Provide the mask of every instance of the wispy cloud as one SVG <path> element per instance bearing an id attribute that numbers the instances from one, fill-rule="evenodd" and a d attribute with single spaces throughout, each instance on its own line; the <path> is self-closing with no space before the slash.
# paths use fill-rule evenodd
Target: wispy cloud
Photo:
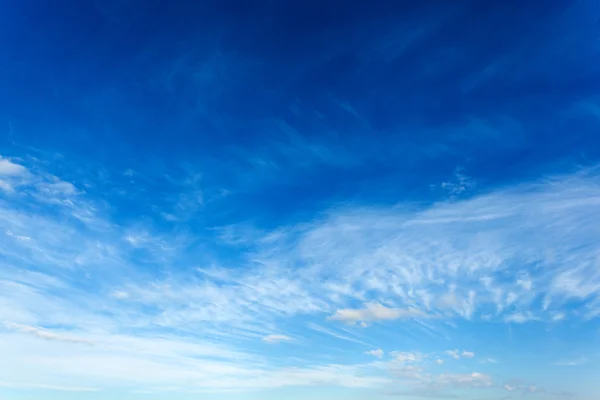
<path id="1" fill-rule="evenodd" d="M 293 340 L 291 337 L 285 335 L 277 334 L 273 334 L 271 335 L 265 336 L 262 340 L 267 343 L 273 344 L 278 343 L 285 342 L 289 342 Z"/>
<path id="2" fill-rule="evenodd" d="M 440 185 L 443 190 L 447 191 L 451 199 L 455 199 L 459 196 L 475 187 L 475 184 L 472 179 L 462 172 L 461 168 L 457 168 L 454 173 L 453 179 L 449 181 L 443 182 Z"/>
<path id="3" fill-rule="evenodd" d="M 362 345 L 372 347 L 372 345 L 354 336 L 352 336 L 347 333 L 345 334 L 322 326 L 311 322 L 307 324 L 307 327 L 312 330 L 334 337 L 334 338 Z"/>
<path id="4" fill-rule="evenodd" d="M 289 393 L 315 399 L 313 389 L 334 398 L 351 392 L 361 398 L 377 397 L 382 391 L 406 398 L 513 399 L 532 394 L 573 398 L 572 389 L 595 391 L 589 376 L 599 367 L 594 352 L 600 318 L 600 167 L 574 170 L 575 163 L 594 164 L 599 153 L 598 7 L 595 1 L 546 2 L 542 11 L 532 2 L 444 2 L 435 8 L 424 2 L 374 2 L 367 7 L 356 3 L 270 2 L 270 7 L 244 7 L 244 18 L 226 7 L 177 2 L 174 7 L 136 7 L 142 2 L 96 1 L 71 9 L 52 7 L 62 27 L 48 36 L 48 20 L 36 25 L 39 10 L 4 6 L 7 33 L 20 40 L 4 41 L 0 101 L 9 124 L 0 164 L 0 359 L 1 394 L 36 388 L 25 396 L 51 397 L 41 390 L 77 391 L 70 396 L 115 397 L 146 393 L 172 398 L 237 391 L 237 398 L 286 398 Z M 47 49 L 63 49 L 74 57 L 45 57 Z M 60 155 L 33 149 L 34 144 L 74 153 Z"/>
<path id="5" fill-rule="evenodd" d="M 531 394 L 537 392 L 539 392 L 538 388 L 534 385 L 511 384 L 510 384 L 507 384 L 503 385 L 504 390 L 505 390 L 509 392 L 518 392 L 522 394 Z"/>
<path id="6" fill-rule="evenodd" d="M 470 374 L 443 374 L 437 377 L 434 381 L 435 384 L 440 385 L 448 385 L 454 387 L 474 387 L 472 388 L 490 387 L 493 385 L 493 381 L 490 376 L 482 373 L 474 372 Z"/>
<path id="7" fill-rule="evenodd" d="M 413 338 L 422 334 L 425 317 L 431 334 L 454 321 L 474 322 L 486 315 L 486 321 L 528 323 L 531 319 L 561 323 L 556 314 L 578 315 L 565 307 L 574 298 L 590 313 L 597 307 L 600 277 L 592 264 L 597 251 L 600 192 L 597 174 L 589 171 L 501 189 L 463 199 L 454 199 L 417 208 L 345 206 L 331 209 L 311 221 L 264 230 L 247 225 L 240 232 L 231 227 L 236 243 L 223 239 L 218 230 L 209 239 L 226 248 L 245 248 L 232 259 L 203 256 L 200 238 L 158 228 L 147 222 L 126 223 L 112 219 L 95 198 L 74 181 L 67 184 L 36 167 L 16 170 L 28 177 L 9 196 L 24 196 L 32 202 L 0 201 L 0 219 L 3 227 L 0 253 L 7 264 L 0 274 L 0 319 L 5 325 L 0 352 L 10 359 L 22 360 L 0 373 L 12 382 L 64 386 L 76 378 L 83 387 L 118 387 L 134 384 L 150 386 L 173 385 L 182 388 L 268 387 L 327 384 L 354 387 L 382 387 L 395 379 L 410 380 L 415 387 L 488 388 L 492 378 L 485 373 L 435 374 L 425 371 L 425 358 L 438 369 L 450 366 L 435 354 L 414 352 L 379 353 L 382 328 L 391 323 Z M 274 370 L 269 354 L 256 354 L 256 342 L 279 343 L 309 334 L 368 347 L 376 365 L 298 364 L 295 369 Z M 452 358 L 473 358 L 474 351 L 450 350 L 445 354 Z M 28 348 L 28 361 L 14 353 L 16 348 Z M 523 263 L 535 263 L 540 268 L 523 273 Z M 29 380 L 32 366 L 39 372 L 34 383 Z M 305 352 L 317 358 L 319 350 L 309 348 Z M 354 325 L 369 324 L 366 330 Z"/>
<path id="8" fill-rule="evenodd" d="M 552 365 L 561 366 L 573 367 L 585 364 L 587 362 L 587 358 L 583 357 L 578 358 L 569 360 L 563 360 L 552 363 L 554 364 Z"/>
<path id="9" fill-rule="evenodd" d="M 94 343 L 86 339 L 80 338 L 63 333 L 59 333 L 53 332 L 49 330 L 37 327 L 31 326 L 22 325 L 14 323 L 7 323 L 6 326 L 8 329 L 15 330 L 19 332 L 26 333 L 42 339 L 49 340 L 65 342 L 70 343 L 76 343 L 90 345 Z"/>

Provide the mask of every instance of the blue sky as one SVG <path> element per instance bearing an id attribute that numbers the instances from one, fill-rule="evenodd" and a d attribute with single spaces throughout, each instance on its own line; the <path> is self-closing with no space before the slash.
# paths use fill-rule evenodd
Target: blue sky
<path id="1" fill-rule="evenodd" d="M 0 399 L 149 399 L 318 399 L 597 399 L 600 362 L 600 7 L 595 1 L 499 2 L 463 1 L 446 2 L 226 1 L 59 1 L 3 1 L 0 10 Z"/>

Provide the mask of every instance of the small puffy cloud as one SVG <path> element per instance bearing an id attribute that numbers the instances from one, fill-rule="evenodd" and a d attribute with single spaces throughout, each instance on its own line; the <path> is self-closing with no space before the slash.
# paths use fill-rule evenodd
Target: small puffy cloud
<path id="1" fill-rule="evenodd" d="M 488 358 L 483 362 L 486 363 L 495 364 L 499 362 L 496 359 L 492 358 Z"/>
<path id="2" fill-rule="evenodd" d="M 378 349 L 374 350 L 366 351 L 365 354 L 374 356 L 378 358 L 379 358 L 383 357 L 384 353 L 382 349 Z"/>
<path id="3" fill-rule="evenodd" d="M 460 359 L 460 355 L 459 350 L 447 350 L 445 353 L 449 356 L 455 359 Z"/>
<path id="4" fill-rule="evenodd" d="M 389 308 L 377 303 L 370 303 L 361 309 L 343 309 L 337 310 L 335 314 L 329 317 L 330 320 L 340 321 L 351 324 L 354 324 L 358 322 L 369 322 L 401 319 L 417 317 L 423 317 L 426 315 L 419 310 L 414 309 Z"/>
<path id="5" fill-rule="evenodd" d="M 434 362 L 436 362 L 436 364 L 441 365 L 444 363 L 444 360 L 440 359 L 438 359 Z"/>
<path id="6" fill-rule="evenodd" d="M 423 359 L 423 355 L 421 353 L 401 352 L 393 352 L 390 354 L 394 357 L 394 361 L 401 363 L 411 363 L 420 361 Z"/>
<path id="7" fill-rule="evenodd" d="M 466 358 L 474 358 L 475 354 L 475 353 L 466 350 L 461 353 L 458 349 L 454 349 L 456 350 L 448 350 L 444 353 L 446 354 L 452 358 L 457 360 L 461 358 L 461 357 Z"/>
<path id="8" fill-rule="evenodd" d="M 285 335 L 277 334 L 272 334 L 274 335 L 269 335 L 263 338 L 262 340 L 266 343 L 273 344 L 283 342 L 288 342 L 294 340 L 290 337 Z"/>

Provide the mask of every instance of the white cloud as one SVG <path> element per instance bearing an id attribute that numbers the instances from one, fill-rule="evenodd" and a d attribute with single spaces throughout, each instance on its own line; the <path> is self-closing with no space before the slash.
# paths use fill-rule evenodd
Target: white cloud
<path id="1" fill-rule="evenodd" d="M 180 337 L 147 337 L 100 334 L 96 336 L 86 335 L 87 340 L 94 342 L 94 346 L 79 346 L 63 341 L 51 341 L 47 343 L 34 335 L 8 335 L 0 333 L 0 352 L 15 362 L 0 364 L 0 372 L 6 385 L 17 387 L 52 387 L 58 390 L 76 390 L 71 383 L 77 381 L 82 388 L 125 388 L 133 386 L 155 389 L 166 387 L 176 389 L 216 391 L 225 389 L 230 390 L 270 388 L 286 386 L 306 386 L 329 385 L 359 388 L 379 387 L 389 382 L 389 378 L 374 375 L 361 366 L 328 364 L 305 367 L 267 368 L 263 358 L 235 352 L 219 344 L 188 341 Z M 32 377 L 31 368 L 35 368 L 36 374 Z"/>
<path id="2" fill-rule="evenodd" d="M 435 383 L 448 385 L 454 387 L 468 387 L 477 388 L 490 387 L 494 384 L 492 378 L 488 375 L 478 372 L 474 372 L 470 374 L 443 374 L 439 376 L 435 379 Z"/>
<path id="3" fill-rule="evenodd" d="M 449 181 L 444 182 L 440 185 L 442 189 L 448 192 L 450 198 L 454 199 L 459 196 L 463 193 L 474 188 L 475 184 L 473 180 L 465 174 L 461 172 L 462 168 L 457 168 L 454 173 L 453 179 Z"/>
<path id="4" fill-rule="evenodd" d="M 440 359 L 436 359 L 436 364 L 441 365 L 444 363 L 444 360 Z"/>
<path id="5" fill-rule="evenodd" d="M 2 190 L 9 193 L 12 192 L 14 192 L 14 189 L 12 185 L 6 181 L 2 180 L 0 180 L 0 190 Z"/>
<path id="6" fill-rule="evenodd" d="M 15 192 L 19 186 L 26 182 L 30 175 L 28 169 L 21 165 L 13 162 L 8 159 L 3 157 L 0 154 L 0 190 L 8 194 L 11 194 Z"/>
<path id="7" fill-rule="evenodd" d="M 52 177 L 52 181 L 41 182 L 37 184 L 37 188 L 42 195 L 48 197 L 67 197 L 75 195 L 79 193 L 73 184 L 63 181 L 59 180 L 58 178 Z"/>
<path id="8" fill-rule="evenodd" d="M 393 352 L 390 354 L 394 357 L 394 361 L 400 363 L 413 363 L 421 361 L 424 357 L 424 355 L 420 353 L 404 352 Z"/>
<path id="9" fill-rule="evenodd" d="M 467 358 L 474 358 L 475 354 L 472 352 L 467 351 L 463 351 L 462 356 L 462 357 Z"/>
<path id="10" fill-rule="evenodd" d="M 27 173 L 27 169 L 21 165 L 12 162 L 8 159 L 4 158 L 0 155 L 0 176 L 7 177 L 12 177 L 25 175 Z"/>
<path id="11" fill-rule="evenodd" d="M 475 353 L 466 350 L 461 353 L 458 349 L 454 349 L 456 350 L 449 350 L 445 351 L 445 355 L 446 354 L 452 358 L 457 360 L 461 358 L 461 357 L 466 358 L 473 358 L 475 357 Z"/>
<path id="12" fill-rule="evenodd" d="M 13 323 L 6 323 L 5 326 L 9 329 L 18 331 L 24 333 L 26 333 L 41 339 L 65 342 L 73 343 L 86 344 L 91 345 L 93 343 L 85 339 L 69 335 L 65 333 L 59 333 L 55 332 L 45 329 L 37 327 L 24 325 Z"/>
<path id="13" fill-rule="evenodd" d="M 341 333 L 339 331 L 335 331 L 331 329 L 318 325 L 314 323 L 307 323 L 307 327 L 313 330 L 333 337 L 338 339 L 371 347 L 373 346 L 360 338 L 353 335 Z"/>
<path id="14" fill-rule="evenodd" d="M 230 268 L 231 262 L 208 257 L 197 244 L 218 238 L 178 239 L 176 231 L 157 232 L 150 226 L 127 227 L 115 222 L 76 184 L 62 184 L 48 174 L 29 172 L 30 184 L 15 187 L 33 207 L 26 212 L 16 202 L 0 202 L 0 224 L 5 232 L 0 241 L 0 256 L 8 262 L 0 270 L 0 320 L 15 324 L 0 336 L 0 355 L 16 362 L 0 367 L 0 374 L 6 382 L 65 387 L 75 380 L 83 387 L 170 386 L 181 388 L 234 388 L 332 384 L 350 387 L 380 387 L 391 382 L 388 372 L 417 386 L 487 388 L 492 378 L 480 373 L 434 375 L 424 370 L 421 353 L 393 353 L 393 361 L 375 360 L 367 365 L 337 365 L 327 361 L 274 370 L 273 361 L 251 348 L 262 340 L 275 343 L 286 339 L 269 339 L 284 324 L 306 326 L 306 322 L 328 319 L 349 323 L 313 330 L 329 336 L 330 348 L 317 341 L 304 348 L 308 359 L 319 359 L 327 350 L 334 361 L 341 343 L 361 346 L 385 336 L 379 321 L 397 321 L 396 327 L 408 337 L 441 337 L 455 319 L 477 320 L 484 311 L 490 320 L 526 323 L 534 318 L 548 321 L 565 312 L 570 299 L 577 299 L 589 316 L 598 306 L 600 276 L 592 261 L 597 255 L 600 194 L 598 177 L 584 174 L 505 189 L 461 201 L 443 202 L 418 209 L 403 207 L 339 207 L 318 219 L 265 231 L 249 228 L 238 243 L 219 245 L 244 246 L 244 252 L 236 251 L 235 268 Z M 536 264 L 543 275 L 532 271 L 516 280 L 502 279 L 516 266 Z M 40 211 L 51 202 L 56 214 Z M 460 350 L 449 350 L 449 357 L 461 358 Z M 124 239 L 129 234 L 136 238 L 132 247 Z M 430 327 L 415 321 L 429 316 Z M 373 325 L 369 330 L 359 329 L 356 323 Z M 584 318 L 572 309 L 568 318 Z M 543 308 L 536 299 L 547 299 Z M 374 331 L 382 336 L 365 337 Z M 15 349 L 25 349 L 26 358 Z"/>
<path id="15" fill-rule="evenodd" d="M 375 356 L 373 357 L 382 358 L 384 354 L 384 353 L 382 349 L 378 349 L 374 350 L 366 351 L 365 354 Z"/>
<path id="16" fill-rule="evenodd" d="M 285 335 L 277 334 L 273 334 L 271 335 L 265 336 L 262 340 L 267 343 L 272 343 L 270 344 L 284 342 L 289 342 L 293 340 L 291 337 Z"/>
<path id="17" fill-rule="evenodd" d="M 538 391 L 537 387 L 533 385 L 515 384 L 504 384 L 503 387 L 506 391 L 511 392 L 519 391 L 520 393 L 525 394 L 530 394 Z"/>
<path id="18" fill-rule="evenodd" d="M 559 312 L 552 316 L 552 321 L 556 322 L 561 321 L 565 318 L 565 313 L 561 312 Z"/>
<path id="19" fill-rule="evenodd" d="M 377 303 L 369 303 L 362 309 L 341 309 L 336 311 L 334 315 L 330 316 L 329 319 L 353 324 L 357 322 L 370 322 L 391 320 L 421 317 L 427 317 L 421 310 L 413 309 L 389 308 Z"/>
<path id="20" fill-rule="evenodd" d="M 520 277 L 516 280 L 517 285 L 521 286 L 525 291 L 528 291 L 532 289 L 533 285 L 533 283 L 531 279 L 527 273 L 522 273 Z"/>
<path id="21" fill-rule="evenodd" d="M 119 299 L 125 299 L 129 298 L 129 293 L 128 293 L 124 291 L 117 290 L 112 293 L 112 296 Z"/>
<path id="22" fill-rule="evenodd" d="M 532 314 L 527 313 L 517 312 L 518 313 L 511 314 L 506 316 L 505 319 L 506 322 L 510 322 L 520 324 L 522 324 L 534 319 L 536 319 L 530 315 Z"/>
<path id="23" fill-rule="evenodd" d="M 445 353 L 451 357 L 455 359 L 460 359 L 460 354 L 459 350 L 447 350 Z"/>

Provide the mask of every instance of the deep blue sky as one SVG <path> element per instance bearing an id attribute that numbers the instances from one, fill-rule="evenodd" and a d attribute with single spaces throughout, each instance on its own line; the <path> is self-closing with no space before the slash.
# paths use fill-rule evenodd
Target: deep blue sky
<path id="1" fill-rule="evenodd" d="M 240 171 L 248 168 L 248 154 L 269 154 L 275 144 L 290 142 L 331 145 L 338 161 L 325 160 L 319 170 L 293 165 L 294 154 L 279 154 L 281 167 L 293 169 L 295 182 L 275 182 L 287 202 L 309 186 L 319 191 L 312 198 L 365 195 L 364 185 L 396 186 L 400 191 L 417 190 L 424 177 L 432 181 L 445 179 L 456 164 L 471 167 L 473 175 L 489 185 L 540 174 L 541 170 L 563 168 L 565 163 L 583 163 L 598 156 L 597 115 L 576 106 L 596 98 L 599 86 L 598 15 L 593 2 L 550 1 L 545 3 L 460 1 L 456 2 L 224 2 L 60 1 L 56 2 L 6 2 L 2 15 L 2 116 L 6 141 L 60 151 L 84 153 L 93 160 L 125 169 L 132 157 L 140 163 L 158 157 L 168 164 L 193 163 L 210 170 L 215 163 L 225 164 L 204 178 L 235 185 L 240 184 Z M 381 187 L 369 196 L 400 196 Z M 420 179 L 407 178 L 406 170 L 419 170 Z"/>
<path id="2" fill-rule="evenodd" d="M 90 399 L 127 398 L 148 390 L 156 399 L 173 390 L 184 400 L 198 391 L 232 390 L 232 397 L 361 398 L 392 394 L 407 398 L 453 394 L 467 398 L 537 395 L 547 398 L 592 398 L 598 394 L 590 377 L 598 372 L 600 199 L 600 3 L 593 1 L 153 1 L 131 0 L 65 1 L 0 0 L 0 271 L 0 330 L 0 349 L 18 361 L 0 361 L 0 396 L 12 400 L 74 393 Z M 128 380 L 113 365 L 139 372 Z"/>

